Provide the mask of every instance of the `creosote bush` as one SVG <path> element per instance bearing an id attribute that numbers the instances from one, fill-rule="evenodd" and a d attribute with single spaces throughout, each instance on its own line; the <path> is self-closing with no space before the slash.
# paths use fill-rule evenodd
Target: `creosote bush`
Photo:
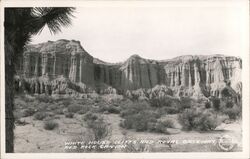
<path id="1" fill-rule="evenodd" d="M 209 102 L 205 102 L 205 104 L 204 104 L 206 109 L 212 108 L 211 107 L 211 103 Z"/>
<path id="2" fill-rule="evenodd" d="M 25 117 L 32 116 L 35 112 L 36 111 L 32 108 L 27 108 L 29 109 L 24 109 L 22 112 L 22 117 Z"/>
<path id="3" fill-rule="evenodd" d="M 80 108 L 82 109 L 78 111 L 78 114 L 85 114 L 92 109 L 88 106 L 84 105 L 84 107 Z"/>
<path id="4" fill-rule="evenodd" d="M 111 130 L 108 124 L 109 123 L 106 123 L 102 117 L 99 117 L 99 118 L 91 122 L 87 122 L 87 126 L 92 132 L 94 136 L 94 140 L 96 141 L 101 140 L 111 135 Z"/>
<path id="5" fill-rule="evenodd" d="M 102 116 L 98 116 L 95 114 L 91 112 L 89 112 L 84 115 L 83 120 L 86 122 L 88 130 L 89 130 L 92 137 L 91 137 L 93 141 L 100 141 L 107 138 L 111 136 L 112 130 L 107 122 L 105 122 L 104 118 Z M 99 145 L 97 145 L 96 151 L 112 151 L 109 149 L 110 150 L 101 149 L 100 150 Z"/>
<path id="6" fill-rule="evenodd" d="M 35 112 L 34 119 L 38 120 L 42 120 L 48 115 L 44 112 L 37 112 L 36 114 Z"/>
<path id="7" fill-rule="evenodd" d="M 136 102 L 129 105 L 128 105 L 125 107 L 123 107 L 120 115 L 124 120 L 120 123 L 120 126 L 126 129 L 134 129 L 137 131 L 154 131 L 155 129 L 155 125 L 157 121 L 158 117 L 159 119 L 161 115 L 151 107 L 145 102 Z"/>
<path id="8" fill-rule="evenodd" d="M 73 118 L 74 116 L 74 114 L 70 112 L 66 112 L 68 113 L 65 113 L 65 117 L 68 118 Z"/>
<path id="9" fill-rule="evenodd" d="M 109 106 L 105 106 L 101 107 L 101 110 L 99 111 L 103 112 L 107 112 L 113 114 L 119 114 L 120 112 L 119 108 L 115 106 L 111 105 L 107 105 Z"/>
<path id="10" fill-rule="evenodd" d="M 228 116 L 231 120 L 235 120 L 239 117 L 241 116 L 241 112 L 240 108 L 236 105 L 232 105 L 234 106 L 230 108 L 227 108 L 223 109 L 223 113 L 227 115 L 228 115 Z"/>
<path id="11" fill-rule="evenodd" d="M 162 107 L 171 107 L 173 100 L 169 98 L 165 97 L 166 98 L 153 98 L 149 100 L 150 105 L 153 107 L 159 107 L 157 108 Z"/>
<path id="12" fill-rule="evenodd" d="M 218 98 L 213 98 L 212 100 L 213 106 L 213 110 L 218 114 L 222 115 L 224 114 L 228 116 L 231 120 L 235 120 L 240 117 L 241 117 L 242 111 L 241 103 L 236 103 L 233 98 L 227 97 L 225 97 L 220 99 Z"/>
<path id="13" fill-rule="evenodd" d="M 40 95 L 35 98 L 40 102 L 49 103 L 53 103 L 54 101 L 55 100 L 51 97 L 47 95 Z"/>
<path id="14" fill-rule="evenodd" d="M 211 99 L 213 108 L 216 112 L 219 112 L 221 108 L 221 102 L 219 98 L 213 98 Z"/>
<path id="15" fill-rule="evenodd" d="M 164 125 L 165 127 L 170 128 L 175 128 L 174 121 L 170 119 L 166 119 L 161 121 Z"/>
<path id="16" fill-rule="evenodd" d="M 82 109 L 83 108 L 79 105 L 76 104 L 68 106 L 68 112 L 75 113 L 76 113 Z"/>
<path id="17" fill-rule="evenodd" d="M 181 97 L 180 100 L 179 109 L 178 107 L 179 111 L 182 111 L 186 109 L 191 108 L 194 103 L 194 101 L 189 97 Z"/>
<path id="18" fill-rule="evenodd" d="M 179 114 L 178 118 L 184 130 L 193 130 L 204 131 L 213 130 L 220 124 L 216 116 L 212 113 L 206 110 L 204 110 L 193 108 L 189 108 L 191 109 L 186 109 L 180 114 Z"/>
<path id="19" fill-rule="evenodd" d="M 165 125 L 162 121 L 158 121 L 157 123 L 156 121 L 154 132 L 163 133 L 168 133 L 167 130 L 166 126 Z"/>
<path id="20" fill-rule="evenodd" d="M 58 123 L 56 123 L 56 122 L 52 120 L 47 120 L 49 121 L 45 121 L 44 124 L 44 129 L 49 130 L 53 130 L 54 128 L 58 127 Z"/>
<path id="21" fill-rule="evenodd" d="M 98 118 L 99 117 L 95 114 L 91 112 L 87 112 L 83 117 L 83 120 L 87 122 L 91 122 L 97 120 Z"/>

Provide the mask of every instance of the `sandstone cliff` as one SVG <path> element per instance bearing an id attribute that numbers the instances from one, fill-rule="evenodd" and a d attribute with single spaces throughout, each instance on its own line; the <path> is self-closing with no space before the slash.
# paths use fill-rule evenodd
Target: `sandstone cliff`
<path id="1" fill-rule="evenodd" d="M 22 85 L 20 81 L 25 81 L 26 87 L 31 93 L 39 93 L 58 94 L 69 93 L 65 90 L 69 89 L 74 92 L 84 93 L 96 91 L 99 93 L 122 93 L 129 96 L 133 94 L 139 94 L 141 98 L 149 97 L 151 92 L 155 92 L 152 88 L 156 87 L 157 89 L 164 90 L 169 93 L 169 89 L 175 96 L 192 96 L 198 98 L 205 98 L 211 96 L 221 97 L 221 91 L 226 88 L 240 97 L 242 88 L 241 79 L 241 74 L 242 64 L 240 58 L 220 55 L 198 56 L 183 56 L 168 60 L 160 61 L 145 59 L 137 55 L 132 55 L 129 59 L 122 63 L 118 63 L 114 64 L 105 62 L 94 58 L 83 49 L 79 41 L 59 40 L 54 42 L 50 41 L 45 43 L 27 46 L 18 66 L 18 88 Z"/>
<path id="2" fill-rule="evenodd" d="M 87 84 L 93 84 L 93 74 L 94 72 L 93 57 L 88 54 L 81 46 L 79 41 L 58 40 L 54 42 L 50 41 L 49 42 L 36 45 L 31 45 L 27 46 L 23 55 L 20 60 L 20 64 L 18 68 L 18 72 L 26 78 L 37 77 L 42 77 L 40 76 L 46 77 L 50 79 L 54 79 L 61 76 L 68 78 L 71 82 L 81 82 Z"/>

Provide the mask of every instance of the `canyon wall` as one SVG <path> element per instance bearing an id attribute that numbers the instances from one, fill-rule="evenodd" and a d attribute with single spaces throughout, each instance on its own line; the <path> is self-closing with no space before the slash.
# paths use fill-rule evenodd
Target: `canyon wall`
<path id="1" fill-rule="evenodd" d="M 89 85 L 93 85 L 94 81 L 93 77 L 94 71 L 93 57 L 88 54 L 81 46 L 79 41 L 58 40 L 54 42 L 50 41 L 49 42 L 36 45 L 31 45 L 26 47 L 24 54 L 23 52 L 23 57 L 20 57 L 20 62 L 17 69 L 19 74 L 26 78 L 39 77 L 43 76 L 49 79 L 54 79 L 62 76 L 68 79 L 73 82 L 81 82 Z"/>
<path id="2" fill-rule="evenodd" d="M 241 83 L 241 76 L 242 64 L 241 59 L 236 57 L 219 55 L 199 56 L 183 56 L 168 60 L 160 61 L 145 59 L 137 55 L 133 55 L 124 62 L 115 64 L 107 63 L 94 58 L 83 49 L 79 41 L 59 40 L 54 42 L 51 41 L 35 45 L 26 46 L 25 51 L 20 59 L 17 68 L 17 73 L 19 81 L 19 88 L 21 84 L 20 81 L 25 80 L 27 87 L 32 87 L 34 93 L 44 93 L 45 91 L 34 91 L 37 90 L 45 90 L 45 86 L 47 85 L 47 92 L 52 92 L 56 93 L 65 92 L 65 89 L 69 87 L 77 92 L 90 92 L 96 91 L 101 94 L 108 89 L 113 88 L 111 92 L 129 94 L 129 91 L 141 89 L 150 89 L 157 86 L 162 85 L 172 90 L 176 96 L 191 96 L 198 97 L 221 96 L 221 91 L 226 88 L 236 94 L 241 95 L 242 84 Z M 63 85 L 64 89 L 60 88 L 61 83 L 65 83 Z"/>

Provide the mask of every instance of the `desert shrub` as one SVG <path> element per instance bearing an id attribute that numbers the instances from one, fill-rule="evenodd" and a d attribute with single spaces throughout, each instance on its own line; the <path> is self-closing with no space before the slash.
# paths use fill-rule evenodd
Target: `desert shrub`
<path id="1" fill-rule="evenodd" d="M 167 133 L 167 130 L 165 129 L 167 129 L 163 122 L 161 121 L 157 121 L 159 122 L 156 122 L 155 126 L 155 130 L 153 131 L 160 133 Z"/>
<path id="2" fill-rule="evenodd" d="M 57 109 L 53 111 L 55 114 L 64 114 L 63 109 Z"/>
<path id="3" fill-rule="evenodd" d="M 22 96 L 17 96 L 14 100 L 14 105 L 15 109 L 21 108 L 22 109 L 27 107 L 28 106 L 27 102 L 24 101 L 24 97 L 25 99 L 24 95 Z"/>
<path id="4" fill-rule="evenodd" d="M 24 109 L 22 112 L 22 117 L 25 117 L 32 116 L 35 112 L 36 111 L 32 108 L 27 108 L 29 109 Z"/>
<path id="5" fill-rule="evenodd" d="M 29 123 L 24 120 L 18 119 L 15 121 L 15 124 L 23 126 L 29 124 Z"/>
<path id="6" fill-rule="evenodd" d="M 86 114 L 87 112 L 91 110 L 91 106 L 87 105 L 85 105 L 80 108 L 82 109 L 77 112 L 80 114 Z"/>
<path id="7" fill-rule="evenodd" d="M 42 120 L 47 116 L 45 112 L 38 112 L 34 114 L 34 119 L 38 120 Z"/>
<path id="8" fill-rule="evenodd" d="M 49 121 L 45 121 L 44 124 L 44 129 L 49 130 L 53 130 L 54 128 L 58 127 L 58 123 L 56 123 L 56 122 L 52 120 L 47 120 Z"/>
<path id="9" fill-rule="evenodd" d="M 109 113 L 118 114 L 120 113 L 120 111 L 118 107 L 112 106 L 111 107 L 107 107 L 109 108 L 107 109 Z"/>
<path id="10" fill-rule="evenodd" d="M 65 102 L 66 103 L 67 102 L 71 102 L 72 100 L 72 98 L 68 97 L 64 98 L 66 97 L 58 97 L 60 98 L 56 98 L 54 99 L 55 103 L 59 103 L 63 104 Z"/>
<path id="11" fill-rule="evenodd" d="M 211 99 L 213 108 L 217 113 L 219 111 L 221 107 L 220 108 L 221 102 L 219 98 L 213 98 Z"/>
<path id="12" fill-rule="evenodd" d="M 241 112 L 240 108 L 236 105 L 235 105 L 231 108 L 225 108 L 223 111 L 224 114 L 228 115 L 229 118 L 233 120 L 238 119 L 236 118 L 241 116 Z"/>
<path id="13" fill-rule="evenodd" d="M 59 108 L 59 105 L 55 104 L 53 104 L 49 106 L 51 110 L 55 110 Z"/>
<path id="14" fill-rule="evenodd" d="M 170 128 L 174 128 L 175 127 L 174 122 L 174 121 L 170 119 L 166 119 L 161 121 L 164 125 L 165 127 Z"/>
<path id="15" fill-rule="evenodd" d="M 233 108 L 234 107 L 234 103 L 232 101 L 228 101 L 227 103 L 226 101 L 225 107 L 228 108 Z"/>
<path id="16" fill-rule="evenodd" d="M 161 133 L 169 134 L 169 131 L 168 133 L 167 128 L 174 128 L 174 124 L 172 120 L 168 119 L 164 120 L 158 120 L 154 123 L 149 123 L 148 127 L 149 131 L 151 131 Z"/>
<path id="17" fill-rule="evenodd" d="M 85 109 L 81 109 L 81 110 L 77 112 L 80 114 L 84 114 L 88 112 L 89 111 Z"/>
<path id="18" fill-rule="evenodd" d="M 120 109 L 118 107 L 111 105 L 107 106 L 105 106 L 101 107 L 100 111 L 102 112 L 106 112 L 114 114 L 119 114 L 120 113 Z"/>
<path id="19" fill-rule="evenodd" d="M 42 103 L 37 103 L 36 107 L 38 110 L 39 111 L 43 111 L 47 109 L 48 108 L 48 104 L 46 103 L 40 102 Z"/>
<path id="20" fill-rule="evenodd" d="M 94 103 L 100 103 L 102 100 L 100 96 L 96 97 L 94 97 L 93 100 Z"/>
<path id="21" fill-rule="evenodd" d="M 232 97 L 232 96 L 228 88 L 224 88 L 221 92 L 222 97 Z"/>
<path id="22" fill-rule="evenodd" d="M 122 117 L 130 115 L 137 114 L 142 111 L 146 109 L 147 110 L 152 110 L 147 102 L 131 102 L 133 103 L 128 103 L 126 106 L 126 104 L 121 106 L 121 110 L 122 110 L 120 114 L 121 118 Z"/>
<path id="23" fill-rule="evenodd" d="M 210 113 L 202 113 L 199 119 L 198 120 L 197 118 L 198 122 L 194 124 L 196 124 L 196 129 L 199 130 L 203 131 L 214 130 L 219 124 L 219 122 L 215 116 Z"/>
<path id="24" fill-rule="evenodd" d="M 205 108 L 207 109 L 211 108 L 211 104 L 208 100 L 206 103 L 205 101 Z"/>
<path id="25" fill-rule="evenodd" d="M 91 133 L 93 136 L 93 140 L 98 141 L 99 139 L 99 141 L 111 135 L 111 130 L 109 124 L 105 122 L 102 116 L 98 116 L 95 114 L 91 112 L 89 112 L 84 115 L 83 119 L 86 123 L 87 124 L 87 128 L 91 131 Z"/>
<path id="26" fill-rule="evenodd" d="M 146 118 L 148 117 L 144 115 L 146 114 L 142 112 L 143 113 L 137 114 L 139 115 L 134 115 L 132 116 L 133 122 L 133 128 L 137 131 L 145 131 L 149 128 L 147 128 L 147 123 L 149 122 Z"/>
<path id="27" fill-rule="evenodd" d="M 52 118 L 56 119 L 60 119 L 61 117 L 57 115 Z"/>
<path id="28" fill-rule="evenodd" d="M 34 101 L 35 99 L 36 98 L 31 98 L 31 96 L 23 95 L 21 93 L 20 97 L 24 102 L 29 103 Z"/>
<path id="29" fill-rule="evenodd" d="M 241 106 L 237 105 L 233 100 L 223 99 L 221 99 L 220 105 L 221 103 L 221 107 L 220 111 L 224 114 L 228 116 L 231 120 L 234 120 L 241 116 L 242 109 Z"/>
<path id="30" fill-rule="evenodd" d="M 171 107 L 172 101 L 172 99 L 166 97 L 164 98 L 153 98 L 149 100 L 150 105 L 153 107 Z"/>
<path id="31" fill-rule="evenodd" d="M 126 144 L 126 148 L 123 150 L 126 152 L 132 153 L 141 152 L 147 152 L 148 150 L 147 144 L 143 143 L 139 143 L 141 142 L 134 144 L 135 143 L 130 143 Z"/>
<path id="32" fill-rule="evenodd" d="M 99 117 L 95 114 L 91 112 L 86 113 L 83 117 L 83 120 L 87 122 L 91 122 L 97 120 L 98 118 Z"/>
<path id="33" fill-rule="evenodd" d="M 73 118 L 74 116 L 74 114 L 70 112 L 66 112 L 68 113 L 65 113 L 65 117 L 68 118 Z"/>
<path id="34" fill-rule="evenodd" d="M 129 129 L 135 129 L 137 131 L 144 131 L 148 130 L 148 123 L 151 122 L 156 122 L 157 119 L 155 115 L 154 117 L 151 113 L 144 111 L 145 112 L 141 112 L 138 114 L 129 115 L 124 117 L 124 120 L 122 124 L 120 125 L 124 128 Z"/>
<path id="35" fill-rule="evenodd" d="M 205 103 L 206 101 L 206 100 L 202 98 L 199 98 L 193 101 L 197 102 L 196 103 L 201 105 Z"/>
<path id="36" fill-rule="evenodd" d="M 191 108 L 194 103 L 194 101 L 189 97 L 181 97 L 180 100 L 179 108 L 177 108 L 181 111 L 182 111 L 188 108 Z"/>
<path id="37" fill-rule="evenodd" d="M 171 107 L 163 107 L 157 108 L 149 106 L 146 102 L 136 102 L 121 108 L 122 112 L 121 110 L 120 116 L 124 119 L 120 124 L 120 126 L 126 129 L 134 129 L 137 131 L 146 131 L 164 133 L 168 133 L 166 128 L 174 128 L 174 123 L 173 121 L 169 119 L 163 120 L 159 120 L 159 118 L 163 115 L 167 114 L 174 113 L 173 114 L 178 112 L 177 108 Z"/>
<path id="38" fill-rule="evenodd" d="M 179 113 L 179 111 L 177 107 L 163 107 L 161 108 L 157 111 L 161 114 L 175 114 Z"/>
<path id="39" fill-rule="evenodd" d="M 40 95 L 35 98 L 40 102 L 49 103 L 53 103 L 54 99 L 51 97 L 47 95 Z"/>
<path id="40" fill-rule="evenodd" d="M 111 135 L 111 130 L 108 123 L 106 123 L 102 117 L 99 117 L 99 118 L 91 122 L 87 122 L 87 127 L 92 131 L 94 138 L 95 141 L 99 141 Z"/>
<path id="41" fill-rule="evenodd" d="M 68 106 L 71 104 L 71 100 L 67 99 L 65 99 L 61 101 L 62 104 L 67 107 Z"/>
<path id="42" fill-rule="evenodd" d="M 16 109 L 13 113 L 15 121 L 16 120 L 17 120 L 21 118 L 22 118 L 23 114 L 21 111 Z"/>
<path id="43" fill-rule="evenodd" d="M 137 131 L 146 131 L 150 129 L 148 126 L 150 122 L 156 122 L 160 115 L 155 111 L 145 102 L 136 102 L 132 104 L 125 107 L 121 109 L 122 111 L 120 115 L 120 116 L 124 118 L 124 119 L 120 125 L 122 127 L 128 129 L 134 129 Z"/>
<path id="44" fill-rule="evenodd" d="M 184 110 L 181 114 L 179 114 L 178 118 L 184 130 L 194 130 L 203 131 L 214 130 L 219 124 L 219 123 L 216 116 L 211 113 L 211 112 L 198 109 L 192 108 Z"/>
<path id="45" fill-rule="evenodd" d="M 151 132 L 156 132 L 156 122 L 148 122 L 147 125 L 147 130 Z"/>
<path id="46" fill-rule="evenodd" d="M 74 105 L 76 104 L 68 106 L 68 112 L 75 113 L 76 113 L 82 109 L 83 108 L 79 105 Z"/>

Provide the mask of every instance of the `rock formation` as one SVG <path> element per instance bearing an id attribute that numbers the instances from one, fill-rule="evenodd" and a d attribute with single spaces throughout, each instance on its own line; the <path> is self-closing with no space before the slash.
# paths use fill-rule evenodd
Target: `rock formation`
<path id="1" fill-rule="evenodd" d="M 129 59 L 122 63 L 113 64 L 104 62 L 89 55 L 81 46 L 79 41 L 59 40 L 54 42 L 50 41 L 35 45 L 28 45 L 19 61 L 17 72 L 17 88 L 28 90 L 32 93 L 60 94 L 72 92 L 86 93 L 95 91 L 98 93 L 119 94 L 121 93 L 128 96 L 140 96 L 142 99 L 149 98 L 144 95 L 149 94 L 147 90 L 154 92 L 157 87 L 160 91 L 162 96 L 164 92 L 167 94 L 171 93 L 176 96 L 191 96 L 199 98 L 213 96 L 221 97 L 221 91 L 225 88 L 230 88 L 241 97 L 242 86 L 241 79 L 242 62 L 240 58 L 229 56 L 220 55 L 198 56 L 182 56 L 168 60 L 160 61 L 145 59 L 137 55 L 132 55 Z"/>
<path id="2" fill-rule="evenodd" d="M 22 74 L 25 78 L 38 77 L 47 77 L 50 79 L 54 79 L 58 77 L 62 76 L 68 79 L 73 82 L 81 82 L 90 85 L 92 85 L 94 81 L 93 76 L 94 70 L 93 57 L 88 54 L 81 46 L 79 41 L 58 40 L 54 42 L 50 41 L 40 44 L 27 46 L 22 58 L 21 56 L 20 63 L 18 69 L 19 74 Z"/>

